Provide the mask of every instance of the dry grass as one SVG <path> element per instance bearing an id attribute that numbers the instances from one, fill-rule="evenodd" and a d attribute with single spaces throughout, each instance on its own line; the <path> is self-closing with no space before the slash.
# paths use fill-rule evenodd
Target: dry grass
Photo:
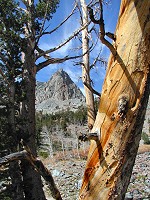
<path id="1" fill-rule="evenodd" d="M 40 158 L 43 162 L 45 165 L 50 164 L 48 163 L 55 164 L 57 162 L 62 161 L 69 160 L 73 158 L 74 159 L 80 159 L 84 160 L 82 159 L 86 160 L 87 158 L 88 152 L 88 148 L 84 149 L 85 150 L 81 149 L 78 152 L 76 149 L 71 151 L 67 151 L 63 153 L 64 152 L 56 152 L 53 158 L 48 158 L 44 159 L 40 157 Z M 138 153 L 139 154 L 146 152 L 150 152 L 150 145 L 143 144 L 139 146 Z"/>
<path id="2" fill-rule="evenodd" d="M 138 150 L 138 154 L 146 152 L 150 152 L 150 145 L 143 144 L 141 145 L 140 145 Z"/>
<path id="3" fill-rule="evenodd" d="M 75 149 L 71 151 L 69 151 L 61 152 L 63 151 L 57 152 L 56 151 L 53 157 L 54 158 L 47 158 L 45 159 L 41 157 L 40 158 L 45 165 L 48 165 L 49 163 L 54 164 L 60 161 L 64 161 L 73 159 L 86 160 L 87 158 L 88 152 L 88 148 L 83 149 L 77 150 Z"/>

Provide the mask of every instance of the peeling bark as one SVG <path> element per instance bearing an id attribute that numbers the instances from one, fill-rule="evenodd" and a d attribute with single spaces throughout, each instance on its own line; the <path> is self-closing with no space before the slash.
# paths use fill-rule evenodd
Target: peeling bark
<path id="1" fill-rule="evenodd" d="M 109 200 L 114 199 L 119 200 L 123 200 L 128 186 L 138 148 L 148 100 L 150 88 L 150 39 L 150 14 L 149 10 L 150 6 L 150 1 L 145 0 L 141 1 L 134 0 L 130 1 L 126 0 L 122 0 L 117 28 L 116 29 L 116 39 L 114 46 L 117 52 L 117 58 L 111 55 L 109 59 L 108 67 L 102 91 L 100 104 L 95 123 L 92 132 L 99 129 L 101 133 L 101 137 L 99 141 L 91 141 L 91 145 L 89 151 L 88 158 L 79 199 L 86 199 Z"/>

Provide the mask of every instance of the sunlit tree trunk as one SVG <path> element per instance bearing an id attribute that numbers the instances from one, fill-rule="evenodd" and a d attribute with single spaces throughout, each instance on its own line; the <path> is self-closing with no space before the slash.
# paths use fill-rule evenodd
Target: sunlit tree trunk
<path id="1" fill-rule="evenodd" d="M 93 128 L 93 125 L 95 121 L 96 116 L 95 112 L 94 101 L 94 97 L 93 92 L 85 85 L 87 85 L 91 86 L 90 71 L 89 51 L 89 45 L 88 30 L 88 26 L 83 30 L 82 31 L 82 49 L 83 53 L 82 68 L 82 78 L 84 85 L 85 83 L 84 87 L 86 100 L 87 110 L 88 122 L 88 126 L 90 130 Z M 82 9 L 82 15 L 83 13 L 82 20 L 82 24 L 87 24 L 88 22 L 88 13 L 87 6 L 85 0 L 80 0 Z"/>
<path id="2" fill-rule="evenodd" d="M 150 36 L 150 14 L 149 10 L 150 6 L 150 1 L 145 0 L 141 1 L 135 0 L 127 1 L 129 0 L 122 0 L 121 5 L 119 18 L 116 30 L 116 41 L 114 45 L 117 53 L 115 58 L 112 54 L 109 59 L 108 67 L 102 91 L 101 100 L 95 123 L 92 132 L 95 132 L 96 128 L 100 133 L 100 139 L 96 141 L 92 140 L 88 156 L 87 164 L 84 175 L 82 187 L 80 191 L 80 199 L 97 200 L 108 200 L 112 199 L 123 200 L 129 183 L 139 144 L 147 104 L 150 90 Z"/>

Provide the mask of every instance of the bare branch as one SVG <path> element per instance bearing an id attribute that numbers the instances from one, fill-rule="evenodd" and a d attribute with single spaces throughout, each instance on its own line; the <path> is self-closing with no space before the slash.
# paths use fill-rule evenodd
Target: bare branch
<path id="1" fill-rule="evenodd" d="M 91 21 L 95 24 L 99 24 L 100 22 L 100 20 L 96 20 L 94 17 L 93 9 L 90 7 L 88 7 L 88 10 Z"/>
<path id="2" fill-rule="evenodd" d="M 90 0 L 92 1 L 88 4 L 88 6 L 92 7 L 99 3 L 99 1 L 98 0 L 94 2 L 93 1 L 94 0 Z"/>
<path id="3" fill-rule="evenodd" d="M 111 39 L 115 41 L 116 39 L 116 38 L 115 34 L 108 32 L 106 32 L 106 35 Z"/>
<path id="4" fill-rule="evenodd" d="M 92 64 L 91 66 L 90 64 L 90 69 L 92 69 L 96 64 L 99 60 L 99 58 L 101 51 L 96 58 L 94 60 Z"/>
<path id="5" fill-rule="evenodd" d="M 69 16 L 66 17 L 59 25 L 49 32 L 43 32 L 42 35 L 51 34 L 54 32 L 64 24 L 74 13 L 75 10 L 77 6 L 77 3 L 76 3 L 72 11 L 69 15 Z"/>
<path id="6" fill-rule="evenodd" d="M 105 38 L 106 32 L 105 34 L 105 29 L 103 15 L 103 9 L 102 0 L 99 0 L 100 8 L 100 18 L 101 19 L 97 20 L 94 18 L 93 9 L 89 7 L 88 6 L 89 14 L 90 18 L 93 23 L 98 24 L 99 24 L 100 28 L 100 38 L 101 42 L 107 46 L 110 50 L 111 52 L 114 56 L 115 58 L 117 54 L 117 51 L 116 50 L 111 43 L 107 40 Z M 110 36 L 109 31 L 107 34 L 108 38 Z M 114 36 L 113 38 L 115 38 Z"/>
<path id="7" fill-rule="evenodd" d="M 102 95 L 100 93 L 93 89 L 91 85 L 87 84 L 84 80 L 83 84 L 94 94 L 95 94 L 100 97 Z"/>
<path id="8" fill-rule="evenodd" d="M 37 67 L 37 73 L 39 71 L 50 64 L 57 64 L 55 63 L 59 64 L 65 62 L 65 61 L 79 58 L 83 57 L 87 52 L 84 53 L 84 54 L 77 56 L 73 56 L 71 57 L 67 56 L 63 58 L 51 58 L 43 62 L 38 64 Z"/>
<path id="9" fill-rule="evenodd" d="M 49 2 L 47 2 L 46 9 L 44 17 L 41 28 L 40 29 L 39 34 L 36 39 L 37 39 L 35 46 L 36 47 L 39 41 L 41 36 L 42 36 L 43 29 L 46 21 L 47 10 L 48 8 Z"/>
<path id="10" fill-rule="evenodd" d="M 105 66 L 105 69 L 107 65 L 107 61 L 104 59 L 100 57 L 101 51 L 96 58 L 95 58 L 93 62 L 90 66 L 90 70 L 91 69 L 95 66 L 96 66 L 96 63 L 99 62 Z"/>
<path id="11" fill-rule="evenodd" d="M 10 154 L 4 157 L 0 158 L 0 167 L 7 164 L 7 163 L 18 160 L 27 159 L 28 156 L 26 151 L 24 150 L 22 151 Z"/>
<path id="12" fill-rule="evenodd" d="M 86 142 L 84 141 L 88 141 L 93 140 L 98 141 L 98 134 L 96 133 L 92 133 L 86 134 L 80 133 L 79 137 L 77 138 L 80 140 Z"/>
<path id="13" fill-rule="evenodd" d="M 93 25 L 88 32 L 89 33 L 90 33 L 94 30 L 95 32 L 95 25 Z"/>
<path id="14" fill-rule="evenodd" d="M 77 6 L 80 16 L 81 22 L 81 24 L 83 24 L 83 20 L 81 8 L 80 7 L 78 3 Z"/>
<path id="15" fill-rule="evenodd" d="M 31 165 L 36 169 L 45 180 L 48 183 L 50 191 L 51 191 L 52 195 L 53 198 L 57 200 L 62 200 L 60 193 L 56 186 L 53 178 L 51 173 L 44 165 L 41 160 L 37 159 L 31 152 L 28 146 L 24 144 L 25 145 L 24 148 L 26 149 L 20 152 L 13 153 L 1 158 L 0 159 L 0 166 L 4 165 L 10 162 L 18 160 L 24 160 L 24 159 L 28 160 Z"/>
<path id="16" fill-rule="evenodd" d="M 100 19 L 99 23 L 100 27 L 100 38 L 101 42 L 107 46 L 110 50 L 111 52 L 114 56 L 115 58 L 117 53 L 117 52 L 115 48 L 113 46 L 109 41 L 105 39 L 105 29 L 103 15 L 103 9 L 102 0 L 99 0 L 100 4 Z"/>
<path id="17" fill-rule="evenodd" d="M 46 54 L 53 52 L 59 49 L 66 44 L 72 39 L 76 36 L 84 29 L 91 23 L 89 22 L 87 23 L 79 29 L 75 31 L 72 35 L 63 42 L 57 46 L 51 49 L 44 51 L 42 52 L 44 53 L 39 54 L 37 57 L 37 59 L 45 55 Z"/>
<path id="18" fill-rule="evenodd" d="M 35 56 L 37 56 L 42 53 L 44 53 L 44 50 L 40 49 L 37 45 L 35 48 L 37 50 L 38 54 Z M 42 56 L 46 59 L 50 59 L 50 58 L 49 54 L 45 54 Z"/>

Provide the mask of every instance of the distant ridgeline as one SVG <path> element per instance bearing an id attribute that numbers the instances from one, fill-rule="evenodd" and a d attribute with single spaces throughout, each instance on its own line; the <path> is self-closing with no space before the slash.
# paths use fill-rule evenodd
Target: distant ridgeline
<path id="1" fill-rule="evenodd" d="M 44 114 L 50 114 L 58 112 L 64 110 L 70 110 L 75 111 L 81 106 L 85 106 L 85 98 L 81 91 L 77 86 L 71 79 L 67 73 L 61 69 L 54 73 L 48 82 L 37 82 L 36 93 L 36 110 L 37 112 L 41 111 Z"/>
<path id="2" fill-rule="evenodd" d="M 60 69 L 55 73 L 54 73 L 48 82 L 37 82 L 36 93 L 36 111 L 41 113 L 44 114 L 53 114 L 66 111 L 72 111 L 74 112 L 78 110 L 78 108 L 84 107 L 86 106 L 85 102 L 85 98 L 81 91 L 77 86 L 71 79 L 69 75 L 62 69 Z M 143 132 L 147 133 L 150 137 L 150 98 L 149 100 L 147 110 L 144 123 Z"/>

